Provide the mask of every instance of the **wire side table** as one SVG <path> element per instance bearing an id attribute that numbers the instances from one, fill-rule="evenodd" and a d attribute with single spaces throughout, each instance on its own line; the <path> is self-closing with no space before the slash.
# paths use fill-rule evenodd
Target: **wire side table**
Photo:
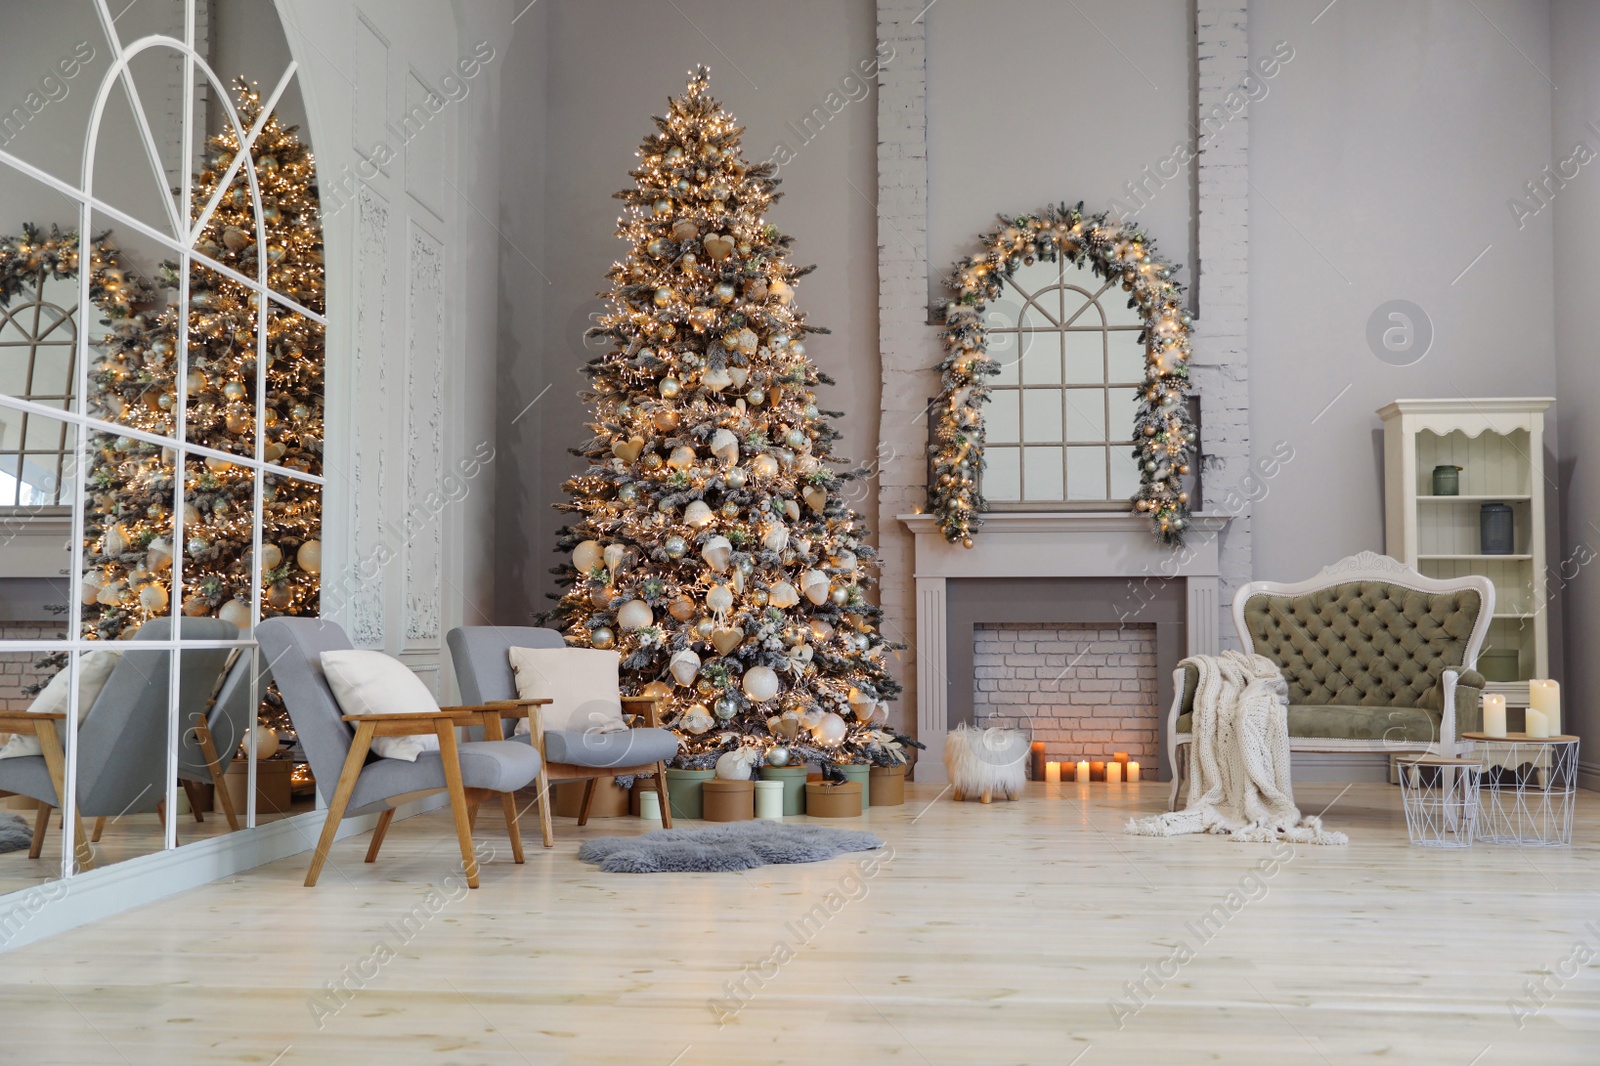
<path id="1" fill-rule="evenodd" d="M 1402 796 L 1409 837 L 1412 844 L 1429 847 L 1458 848 L 1471 846 L 1478 828 L 1480 813 L 1480 777 L 1482 766 L 1479 760 L 1431 755 L 1399 757 Z"/>
<path id="2" fill-rule="evenodd" d="M 1512 732 L 1503 737 L 1492 737 L 1478 731 L 1461 734 L 1482 766 L 1482 809 L 1477 837 L 1487 843 L 1551 847 L 1570 846 L 1575 802 L 1579 737 L 1566 735 L 1538 738 Z"/>

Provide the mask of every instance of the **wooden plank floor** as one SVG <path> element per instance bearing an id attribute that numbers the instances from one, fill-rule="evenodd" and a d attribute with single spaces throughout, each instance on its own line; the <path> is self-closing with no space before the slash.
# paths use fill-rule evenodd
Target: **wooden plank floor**
<path id="1" fill-rule="evenodd" d="M 362 865 L 365 837 L 340 842 L 317 890 L 301 888 L 306 858 L 295 857 L 0 957 L 0 1063 L 341 1063 L 641 1064 L 752 1063 L 1341 1063 L 1370 1060 L 1405 1064 L 1598 1063 L 1600 1052 L 1600 796 L 1580 794 L 1576 846 L 1562 851 L 1476 846 L 1464 853 L 1408 847 L 1395 788 L 1303 785 L 1299 802 L 1353 838 L 1348 848 L 1241 845 L 1216 838 L 1136 839 L 1119 831 L 1128 814 L 1161 810 L 1164 787 L 1033 789 L 1017 804 L 955 804 L 932 785 L 912 787 L 908 804 L 835 825 L 876 830 L 891 846 L 867 877 L 859 857 L 737 874 L 634 876 L 600 874 L 573 857 L 582 838 L 644 831 L 638 820 L 598 820 L 583 831 L 560 819 L 554 852 L 531 846 L 526 866 L 511 866 L 498 819 L 486 810 L 476 838 L 498 850 L 470 895 L 451 879 L 459 857 L 442 811 L 396 825 L 377 866 Z M 1523 986 L 1549 973 L 1539 1004 Z M 1508 1003 L 1518 998 L 1530 1013 L 1519 1026 Z"/>

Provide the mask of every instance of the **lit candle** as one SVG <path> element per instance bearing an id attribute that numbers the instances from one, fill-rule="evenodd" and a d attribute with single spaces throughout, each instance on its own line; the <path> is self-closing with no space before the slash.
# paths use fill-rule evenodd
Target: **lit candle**
<path id="1" fill-rule="evenodd" d="M 1091 778 L 1091 764 L 1085 760 L 1081 760 L 1076 764 L 1075 775 L 1075 781 L 1082 783 L 1088 783 Z"/>
<path id="2" fill-rule="evenodd" d="M 1134 761 L 1127 762 L 1127 781 L 1131 783 L 1136 783 L 1142 780 L 1140 776 L 1141 772 L 1139 763 Z"/>
<path id="3" fill-rule="evenodd" d="M 1113 761 L 1106 764 L 1105 772 L 1106 774 L 1106 782 L 1109 784 L 1120 784 L 1122 781 L 1122 763 Z"/>
<path id="4" fill-rule="evenodd" d="M 1054 761 L 1047 761 L 1045 764 L 1045 770 L 1044 779 L 1046 783 L 1059 784 L 1061 780 L 1061 763 Z"/>
<path id="5" fill-rule="evenodd" d="M 1556 681 L 1536 679 L 1529 682 L 1530 708 L 1544 714 L 1548 718 L 1549 735 L 1558 735 L 1562 734 L 1560 702 L 1560 686 Z"/>
<path id="6" fill-rule="evenodd" d="M 1526 712 L 1524 733 L 1531 738 L 1545 738 L 1551 736 L 1548 716 L 1543 712 L 1529 707 Z"/>
<path id="7" fill-rule="evenodd" d="M 1506 720 L 1506 700 L 1504 695 L 1490 693 L 1483 696 L 1481 700 L 1484 733 L 1491 737 L 1505 737 L 1507 733 Z"/>
<path id="8" fill-rule="evenodd" d="M 1088 780 L 1092 781 L 1097 780 L 1104 781 L 1105 777 L 1106 767 L 1104 761 L 1091 761 L 1089 764 L 1089 773 Z"/>

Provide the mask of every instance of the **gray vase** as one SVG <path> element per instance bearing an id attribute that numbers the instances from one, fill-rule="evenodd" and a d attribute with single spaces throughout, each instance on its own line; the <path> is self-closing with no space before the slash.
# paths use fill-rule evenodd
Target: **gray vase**
<path id="1" fill-rule="evenodd" d="M 1509 505 L 1497 502 L 1483 504 L 1480 509 L 1480 550 L 1483 555 L 1509 555 L 1514 553 L 1514 533 L 1513 510 Z"/>

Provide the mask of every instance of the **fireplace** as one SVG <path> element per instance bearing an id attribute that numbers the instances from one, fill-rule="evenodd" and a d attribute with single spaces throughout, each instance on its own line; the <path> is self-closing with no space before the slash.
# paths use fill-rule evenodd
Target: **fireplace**
<path id="1" fill-rule="evenodd" d="M 1045 760 L 1075 764 L 1081 760 L 1103 760 L 1121 751 L 1155 780 L 1162 762 L 1161 727 L 1156 624 L 1149 622 L 1134 622 L 1116 626 L 1092 623 L 1041 624 L 1035 623 L 981 624 L 973 627 L 973 719 L 976 724 L 1017 729 L 1030 733 L 1032 743 L 1043 745 Z"/>
<path id="2" fill-rule="evenodd" d="M 989 515 L 971 550 L 948 544 L 929 515 L 901 516 L 915 536 L 917 596 L 916 713 L 918 739 L 928 745 L 915 770 L 918 781 L 943 781 L 943 737 L 962 722 L 982 723 L 988 712 L 1000 707 L 998 717 L 1027 721 L 1054 759 L 1124 751 L 1145 767 L 1145 779 L 1168 779 L 1165 732 L 1176 664 L 1184 655 L 1217 652 L 1219 620 L 1216 532 L 1198 521 L 1186 547 L 1175 552 L 1154 542 L 1146 521 L 1128 514 L 1044 514 L 998 513 Z M 986 648 L 982 655 L 1000 655 L 977 675 L 978 645 L 1005 644 L 1004 633 L 1038 634 L 1011 639 L 1011 653 Z M 974 699 L 978 693 L 1003 693 L 1005 698 Z M 979 681 L 995 681 L 995 688 L 978 688 Z"/>

